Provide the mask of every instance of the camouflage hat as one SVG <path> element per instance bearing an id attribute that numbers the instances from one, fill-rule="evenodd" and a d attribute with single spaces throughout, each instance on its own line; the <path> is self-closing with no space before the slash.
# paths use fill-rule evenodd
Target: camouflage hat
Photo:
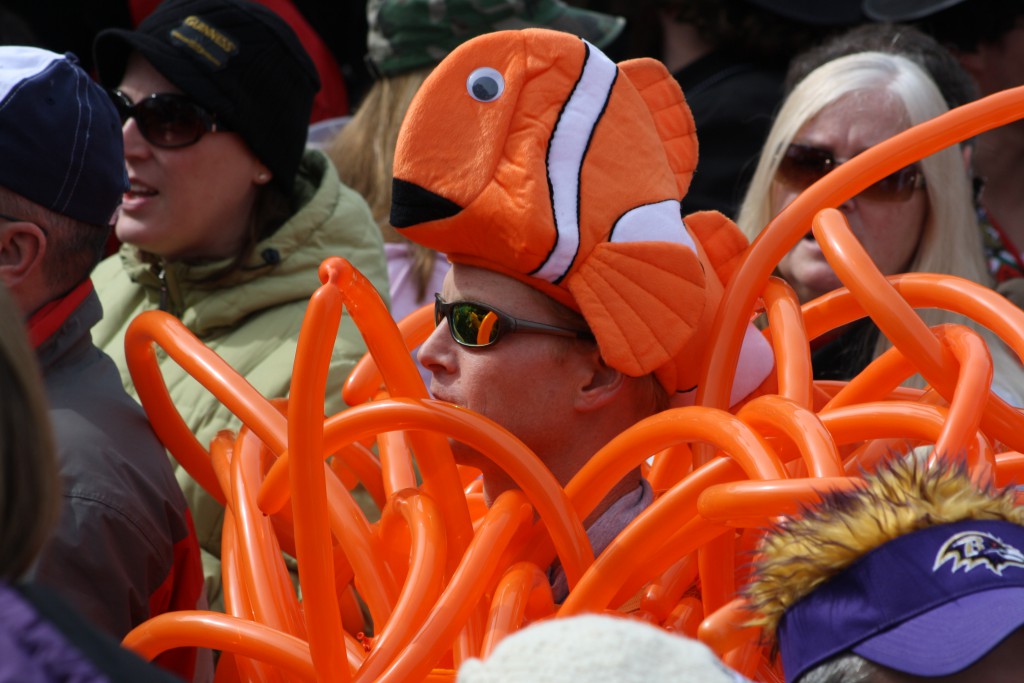
<path id="1" fill-rule="evenodd" d="M 391 76 L 418 68 L 436 65 L 453 49 L 471 38 L 494 31 L 530 28 L 546 28 L 574 34 L 585 39 L 600 48 L 608 45 L 621 33 L 625 25 L 624 18 L 568 6 L 560 0 L 369 0 L 367 10 L 369 30 L 367 60 L 372 70 L 383 76 Z"/>

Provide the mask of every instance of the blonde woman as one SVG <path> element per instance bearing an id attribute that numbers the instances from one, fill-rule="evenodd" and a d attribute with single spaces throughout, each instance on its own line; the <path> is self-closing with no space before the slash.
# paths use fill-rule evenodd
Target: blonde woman
<path id="1" fill-rule="evenodd" d="M 767 139 L 739 215 L 738 225 L 752 239 L 803 190 L 841 163 L 892 136 L 947 111 L 947 106 L 933 80 L 915 63 L 899 55 L 867 52 L 839 57 L 815 69 L 796 85 L 781 107 Z M 928 272 L 954 275 L 988 286 L 993 285 L 986 266 L 972 199 L 969 173 L 962 148 L 956 144 L 884 178 L 839 206 L 852 230 L 883 273 Z M 820 378 L 849 379 L 890 345 L 869 321 L 860 321 L 816 349 L 814 359 L 815 375 Z M 808 227 L 805 236 L 781 259 L 776 272 L 793 286 L 803 303 L 842 285 L 823 256 Z M 993 335 L 984 330 L 996 367 L 993 388 L 1014 405 L 1024 404 L 1024 374 L 1019 363 Z M 939 311 L 922 311 L 927 323 L 964 322 L 955 315 Z"/>

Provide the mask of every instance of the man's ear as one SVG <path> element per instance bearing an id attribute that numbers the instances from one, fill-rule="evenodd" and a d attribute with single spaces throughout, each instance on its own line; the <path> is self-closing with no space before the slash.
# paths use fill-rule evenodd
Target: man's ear
<path id="1" fill-rule="evenodd" d="M 960 147 L 965 169 L 968 173 L 969 176 L 973 178 L 975 174 L 973 168 L 974 148 L 974 144 L 966 144 L 962 143 Z"/>
<path id="2" fill-rule="evenodd" d="M 620 371 L 608 365 L 601 356 L 600 352 L 595 345 L 594 349 L 585 356 L 586 366 L 586 374 L 577 391 L 576 402 L 576 408 L 581 411 L 586 412 L 602 408 L 615 400 L 626 387 L 627 376 Z"/>
<path id="3" fill-rule="evenodd" d="M 14 289 L 33 278 L 37 278 L 41 272 L 47 246 L 46 235 L 39 226 L 26 220 L 7 224 L 0 229 L 0 278 L 9 288 Z"/>

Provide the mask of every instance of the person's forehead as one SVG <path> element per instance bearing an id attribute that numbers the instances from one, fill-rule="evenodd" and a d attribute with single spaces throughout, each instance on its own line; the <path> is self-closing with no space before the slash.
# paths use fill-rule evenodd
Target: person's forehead
<path id="1" fill-rule="evenodd" d="M 801 126 L 793 140 L 807 144 L 818 144 L 832 147 L 846 144 L 858 152 L 876 144 L 909 127 L 908 117 L 901 102 L 888 93 L 876 90 L 852 91 L 824 107 Z"/>
<path id="2" fill-rule="evenodd" d="M 551 305 L 552 300 L 546 295 L 518 280 L 503 274 L 477 267 L 456 263 L 451 268 L 445 278 L 442 295 L 445 300 L 468 299 L 510 310 L 514 308 L 520 312 L 526 309 L 535 310 L 543 310 Z"/>

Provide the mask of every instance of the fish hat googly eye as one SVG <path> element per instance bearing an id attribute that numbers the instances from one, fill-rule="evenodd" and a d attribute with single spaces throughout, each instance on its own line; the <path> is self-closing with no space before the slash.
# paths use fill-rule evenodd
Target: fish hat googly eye
<path id="1" fill-rule="evenodd" d="M 493 102 L 500 98 L 505 88 L 505 81 L 501 73 L 491 67 L 482 67 L 474 70 L 467 79 L 467 91 L 475 100 L 485 103 Z"/>

